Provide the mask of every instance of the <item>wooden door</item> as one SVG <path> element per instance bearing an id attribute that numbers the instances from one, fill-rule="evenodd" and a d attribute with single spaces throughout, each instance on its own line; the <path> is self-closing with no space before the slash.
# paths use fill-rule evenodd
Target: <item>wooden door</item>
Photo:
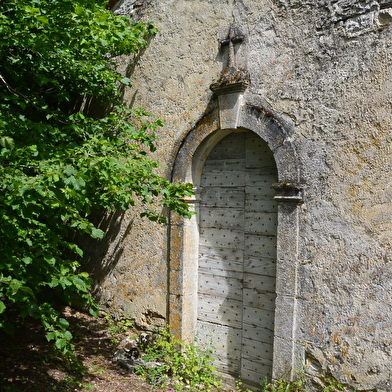
<path id="1" fill-rule="evenodd" d="M 198 291 L 198 312 L 197 331 L 199 342 L 202 346 L 214 347 L 215 366 L 223 373 L 242 379 L 249 386 L 258 386 L 265 377 L 271 377 L 275 297 L 277 205 L 273 198 L 274 192 L 271 186 L 277 179 L 277 172 L 273 155 L 265 142 L 252 132 L 243 132 L 229 134 L 217 144 L 208 157 L 203 170 L 201 182 L 201 200 L 199 216 L 200 241 L 199 246 Z"/>

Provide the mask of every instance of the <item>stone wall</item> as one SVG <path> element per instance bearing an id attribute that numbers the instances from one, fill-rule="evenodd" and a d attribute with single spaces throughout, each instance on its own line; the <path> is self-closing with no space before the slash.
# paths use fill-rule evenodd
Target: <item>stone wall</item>
<path id="1" fill-rule="evenodd" d="M 392 1 L 332 0 L 316 1 L 292 0 L 161 0 L 156 2 L 123 0 L 115 5 L 115 12 L 129 14 L 147 21 L 152 20 L 160 31 L 139 58 L 118 60 L 120 69 L 131 76 L 133 87 L 126 90 L 124 99 L 131 104 L 141 106 L 167 122 L 159 134 L 159 147 L 155 157 L 167 167 L 161 172 L 170 177 L 176 155 L 187 134 L 218 103 L 209 86 L 219 79 L 220 72 L 227 63 L 227 53 L 219 50 L 219 39 L 226 36 L 232 22 L 241 27 L 247 38 L 237 49 L 237 59 L 249 72 L 250 82 L 244 96 L 255 96 L 291 130 L 290 141 L 295 145 L 304 184 L 304 203 L 299 207 L 298 258 L 295 322 L 295 337 L 298 344 L 298 358 L 302 358 L 306 371 L 330 373 L 340 381 L 360 389 L 392 390 L 392 303 L 390 299 L 392 288 L 392 182 L 390 176 L 392 165 L 392 71 Z M 102 224 L 108 228 L 109 240 L 92 254 L 91 262 L 99 279 L 98 297 L 103 307 L 119 317 L 130 317 L 140 326 L 163 325 L 168 316 L 168 229 L 139 219 L 136 210 L 104 218 Z"/>

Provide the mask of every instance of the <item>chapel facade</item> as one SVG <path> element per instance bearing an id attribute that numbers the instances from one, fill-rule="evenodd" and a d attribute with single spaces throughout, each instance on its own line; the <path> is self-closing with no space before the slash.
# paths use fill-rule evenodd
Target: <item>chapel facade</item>
<path id="1" fill-rule="evenodd" d="M 331 375 L 341 383 L 360 390 L 392 391 L 392 181 L 390 177 L 392 166 L 392 0 L 330 0 L 314 2 L 291 0 L 123 0 L 113 4 L 114 13 L 129 14 L 134 20 L 153 21 L 159 31 L 140 56 L 118 59 L 119 70 L 131 78 L 132 86 L 125 91 L 124 99 L 131 106 L 140 106 L 167 124 L 157 131 L 158 141 L 155 157 L 163 166 L 160 173 L 174 181 L 192 182 L 196 194 L 187 200 L 191 209 L 197 212 L 189 221 L 164 211 L 171 223 L 165 228 L 139 218 L 137 209 L 105 217 L 100 226 L 108 231 L 107 239 L 89 254 L 101 308 L 119 317 L 131 318 L 141 329 L 168 324 L 179 337 L 191 342 L 196 336 L 203 347 L 213 344 L 217 367 L 229 381 L 239 377 L 255 390 L 264 378 L 292 378 L 298 369 L 312 375 Z"/>

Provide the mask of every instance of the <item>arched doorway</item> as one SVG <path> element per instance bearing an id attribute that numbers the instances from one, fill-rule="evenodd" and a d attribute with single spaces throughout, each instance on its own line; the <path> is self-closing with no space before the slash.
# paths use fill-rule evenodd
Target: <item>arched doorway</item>
<path id="1" fill-rule="evenodd" d="M 169 234 L 168 297 L 168 319 L 172 332 L 185 341 L 192 342 L 201 326 L 198 320 L 199 308 L 199 274 L 200 212 L 201 194 L 203 190 L 201 186 L 203 171 L 207 159 L 214 148 L 227 136 L 243 133 L 254 135 L 258 141 L 265 141 L 268 146 L 270 157 L 276 162 L 275 177 L 278 173 L 278 182 L 274 186 L 276 193 L 272 200 L 272 189 L 270 203 L 277 203 L 276 268 L 275 310 L 273 334 L 273 360 L 265 367 L 272 366 L 272 379 L 290 379 L 295 375 L 295 369 L 300 369 L 303 362 L 303 347 L 298 344 L 296 335 L 297 325 L 298 270 L 299 260 L 299 212 L 303 197 L 304 186 L 301 175 L 301 165 L 295 141 L 292 137 L 292 130 L 281 121 L 277 115 L 265 108 L 257 96 L 250 95 L 242 102 L 240 115 L 235 128 L 220 128 L 219 107 L 207 112 L 184 137 L 175 155 L 172 177 L 173 181 L 192 182 L 195 187 L 196 194 L 188 200 L 191 207 L 199 213 L 190 220 L 185 220 L 173 214 L 170 219 Z M 234 374 L 238 371 L 229 371 Z M 258 366 L 256 370 L 260 374 Z"/>
<path id="2" fill-rule="evenodd" d="M 270 380 L 272 373 L 276 269 L 277 203 L 274 199 L 275 193 L 271 186 L 278 181 L 278 174 L 273 155 L 266 142 L 252 131 L 232 132 L 218 142 L 207 157 L 201 176 L 200 189 L 199 228 L 198 293 L 197 324 L 196 328 L 199 344 L 206 346 L 212 344 L 216 367 L 224 374 L 242 379 L 246 385 L 258 387 L 266 376 Z"/>

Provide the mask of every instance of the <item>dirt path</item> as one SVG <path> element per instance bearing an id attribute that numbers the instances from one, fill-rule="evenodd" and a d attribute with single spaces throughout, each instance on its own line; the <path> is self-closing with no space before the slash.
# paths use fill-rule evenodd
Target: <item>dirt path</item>
<path id="1" fill-rule="evenodd" d="M 169 392 L 171 388 L 163 389 L 152 386 L 142 380 L 136 374 L 131 374 L 112 361 L 113 355 L 121 341 L 135 332 L 124 324 L 116 325 L 110 322 L 108 318 L 102 317 L 97 319 L 83 313 L 67 308 L 64 311 L 65 318 L 70 322 L 73 341 L 77 348 L 76 352 L 80 357 L 84 366 L 84 370 L 76 364 L 70 365 L 56 355 L 52 349 L 52 345 L 47 342 L 42 331 L 42 327 L 33 320 L 18 323 L 14 338 L 1 332 L 0 337 L 0 392 L 11 392 L 89 391 L 110 392 Z"/>

